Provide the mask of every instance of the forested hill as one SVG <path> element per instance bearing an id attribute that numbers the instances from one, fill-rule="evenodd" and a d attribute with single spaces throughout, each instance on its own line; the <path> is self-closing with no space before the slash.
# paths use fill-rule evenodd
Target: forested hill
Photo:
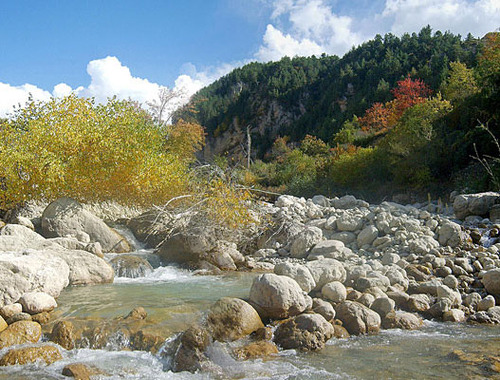
<path id="1" fill-rule="evenodd" d="M 386 102 L 392 98 L 391 89 L 395 88 L 396 83 L 410 74 L 412 78 L 419 78 L 436 93 L 448 75 L 451 62 L 460 61 L 470 68 L 475 67 L 480 41 L 470 35 L 464 39 L 451 33 L 433 32 L 429 26 L 419 32 L 398 37 L 391 34 L 379 36 L 353 49 L 341 58 L 334 56 L 284 58 L 278 62 L 252 63 L 237 69 L 197 93 L 188 106 L 177 112 L 175 117 L 196 121 L 206 128 L 207 138 L 206 156 L 226 154 L 244 156 L 248 127 L 252 141 L 252 157 L 263 157 L 278 136 L 289 136 L 290 141 L 299 141 L 308 134 L 319 137 L 326 142 L 332 142 L 334 136 L 353 115 L 361 116 L 375 102 Z"/>

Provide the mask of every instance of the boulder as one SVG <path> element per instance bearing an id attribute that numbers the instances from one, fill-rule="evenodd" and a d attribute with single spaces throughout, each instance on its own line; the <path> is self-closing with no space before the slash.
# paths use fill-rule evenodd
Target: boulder
<path id="1" fill-rule="evenodd" d="M 19 321 L 32 321 L 33 319 L 31 315 L 27 313 L 21 312 L 22 313 L 15 314 L 6 320 L 9 325 Z"/>
<path id="2" fill-rule="evenodd" d="M 387 314 L 386 314 L 382 321 L 382 327 L 385 329 L 391 329 L 396 328 L 410 330 L 414 330 L 419 328 L 423 326 L 423 322 L 421 318 L 414 314 L 402 311 L 393 311 Z"/>
<path id="3" fill-rule="evenodd" d="M 25 294 L 20 298 L 19 302 L 22 306 L 24 312 L 31 314 L 35 314 L 53 310 L 57 305 L 55 299 L 50 295 L 46 293 L 42 292 L 30 292 Z"/>
<path id="4" fill-rule="evenodd" d="M 0 333 L 6 329 L 7 329 L 8 325 L 7 323 L 1 315 L 0 318 Z"/>
<path id="5" fill-rule="evenodd" d="M 445 312 L 444 312 L 442 317 L 444 322 L 461 322 L 465 321 L 465 312 L 459 309 L 451 309 Z"/>
<path id="6" fill-rule="evenodd" d="M 210 309 L 207 316 L 207 322 L 208 328 L 214 340 L 225 342 L 229 341 L 233 341 L 247 336 L 264 326 L 256 310 L 249 304 L 241 299 L 225 297 L 217 301 Z"/>
<path id="7" fill-rule="evenodd" d="M 486 272 L 483 277 L 482 282 L 487 292 L 494 295 L 500 295 L 500 268 L 496 268 L 498 269 L 493 269 Z"/>
<path id="8" fill-rule="evenodd" d="M 0 366 L 19 365 L 23 365 L 37 362 L 44 361 L 46 365 L 52 364 L 54 362 L 62 359 L 62 356 L 58 348 L 49 344 L 45 344 L 40 346 L 15 348 L 10 349 L 0 360 Z"/>
<path id="9" fill-rule="evenodd" d="M 43 235 L 48 238 L 71 236 L 76 237 L 80 232 L 84 232 L 89 235 L 91 242 L 99 242 L 105 252 L 115 252 L 119 253 L 128 252 L 132 249 L 126 239 L 117 232 L 109 227 L 100 219 L 85 209 L 81 204 L 74 200 L 69 198 L 60 198 L 47 206 L 42 215 L 41 227 Z"/>
<path id="10" fill-rule="evenodd" d="M 332 305 L 332 304 L 319 298 L 314 298 L 313 301 L 312 310 L 316 313 L 322 315 L 326 320 L 330 322 L 331 320 L 332 322 L 335 317 L 335 310 Z"/>
<path id="11" fill-rule="evenodd" d="M 18 238 L 23 241 L 30 242 L 30 243 L 35 242 L 40 243 L 45 241 L 45 238 L 27 227 L 19 224 L 8 224 L 0 229 L 0 236 L 13 236 Z"/>
<path id="12" fill-rule="evenodd" d="M 466 194 L 458 195 L 455 199 L 453 204 L 453 208 L 455 215 L 458 219 L 465 219 L 468 215 L 488 216 L 489 211 L 499 198 L 500 194 L 495 192 L 487 192 L 483 193 L 471 194 Z"/>
<path id="13" fill-rule="evenodd" d="M 166 338 L 163 336 L 154 334 L 141 330 L 140 330 L 131 336 L 130 345 L 131 350 L 138 350 L 150 352 L 154 355 L 158 353 L 161 348 L 165 345 Z"/>
<path id="14" fill-rule="evenodd" d="M 327 259 L 316 260 L 307 263 L 306 266 L 309 270 L 316 284 L 315 290 L 321 290 L 324 285 L 330 282 L 334 281 L 338 281 L 342 283 L 346 280 L 346 271 L 343 265 L 338 261 L 334 259 Z"/>
<path id="15" fill-rule="evenodd" d="M 210 337 L 207 330 L 197 325 L 193 325 L 181 334 L 178 340 L 178 345 L 173 353 L 172 366 L 172 371 L 177 372 L 188 371 L 193 373 L 195 372 L 204 370 L 210 367 L 210 362 L 205 352 L 206 349 L 210 343 Z"/>
<path id="16" fill-rule="evenodd" d="M 379 314 L 365 306 L 357 302 L 349 301 L 345 301 L 335 307 L 337 319 L 341 320 L 343 325 L 351 335 L 369 334 L 378 333 L 380 329 L 381 321 Z"/>
<path id="17" fill-rule="evenodd" d="M 378 236 L 379 231 L 378 230 L 374 225 L 370 225 L 361 230 L 357 237 L 357 243 L 358 247 L 362 247 L 365 245 L 371 245 Z"/>
<path id="18" fill-rule="evenodd" d="M 280 324 L 276 330 L 274 340 L 277 344 L 285 349 L 297 349 L 305 351 L 322 349 L 327 341 L 334 335 L 334 327 L 324 317 L 319 314 L 301 314 Z"/>
<path id="19" fill-rule="evenodd" d="M 1 308 L 0 309 L 0 317 L 1 315 L 4 319 L 8 319 L 14 315 L 22 312 L 22 305 L 19 303 L 16 303 L 12 304 L 6 305 Z"/>
<path id="20" fill-rule="evenodd" d="M 146 243 L 147 247 L 152 248 L 156 248 L 165 240 L 169 237 L 174 226 L 174 216 L 167 211 L 161 211 L 153 209 L 134 217 L 130 218 L 127 223 L 127 227 L 131 230 L 135 237 L 140 241 Z"/>
<path id="21" fill-rule="evenodd" d="M 19 321 L 9 325 L 5 330 L 0 333 L 0 349 L 10 346 L 20 344 L 30 343 L 34 343 L 38 342 L 41 336 L 42 332 L 40 324 L 30 321 Z"/>
<path id="22" fill-rule="evenodd" d="M 276 264 L 274 268 L 274 273 L 278 275 L 288 276 L 296 281 L 304 292 L 308 293 L 317 286 L 309 270 L 306 266 L 296 263 L 287 261 Z"/>
<path id="23" fill-rule="evenodd" d="M 269 357 L 269 356 L 278 354 L 278 349 L 276 345 L 272 342 L 261 340 L 262 341 L 253 342 L 243 346 L 235 349 L 234 352 L 235 356 L 239 359 L 244 360 Z"/>
<path id="24" fill-rule="evenodd" d="M 192 228 L 175 234 L 163 242 L 156 252 L 164 262 L 181 264 L 196 263 L 202 259 L 213 248 L 215 244 L 213 236 L 209 235 L 208 231 L 202 228 Z"/>
<path id="25" fill-rule="evenodd" d="M 347 291 L 345 287 L 341 282 L 337 281 L 333 281 L 326 284 L 322 287 L 321 292 L 322 296 L 326 299 L 337 303 L 345 301 L 347 297 Z"/>
<path id="26" fill-rule="evenodd" d="M 486 311 L 495 306 L 495 299 L 493 296 L 489 295 L 478 302 L 477 307 L 477 311 Z"/>
<path id="27" fill-rule="evenodd" d="M 449 220 L 444 219 L 441 226 L 438 230 L 438 240 L 440 244 L 444 246 L 447 245 L 453 248 L 461 246 L 466 240 L 466 235 L 462 230 L 460 225 L 456 223 Z"/>
<path id="28" fill-rule="evenodd" d="M 102 373 L 102 372 L 95 368 L 82 363 L 73 363 L 65 366 L 62 371 L 62 376 L 72 377 L 78 380 L 90 380 L 92 376 L 98 375 Z"/>
<path id="29" fill-rule="evenodd" d="M 395 301 L 387 297 L 379 297 L 381 298 L 376 298 L 371 305 L 370 308 L 375 311 L 379 314 L 381 318 L 383 318 L 388 314 L 394 311 L 395 305 Z"/>
<path id="30" fill-rule="evenodd" d="M 343 258 L 345 250 L 345 245 L 342 241 L 336 240 L 325 240 L 319 242 L 312 248 L 308 257 L 309 260 L 321 256 L 325 258 Z"/>
<path id="31" fill-rule="evenodd" d="M 300 232 L 294 239 L 291 245 L 290 249 L 290 253 L 291 257 L 296 258 L 303 258 L 307 256 L 310 249 L 322 239 L 322 230 L 317 227 L 313 227 L 311 226 Z"/>
<path id="32" fill-rule="evenodd" d="M 141 257 L 126 254 L 122 254 L 117 256 L 110 260 L 110 263 L 114 271 L 116 277 L 121 277 L 134 278 L 143 277 L 152 272 L 153 268 L 148 261 Z"/>
<path id="33" fill-rule="evenodd" d="M 496 306 L 491 308 L 486 311 L 481 311 L 474 314 L 469 317 L 468 322 L 478 323 L 485 324 L 500 324 L 500 306 Z"/>
<path id="34" fill-rule="evenodd" d="M 68 321 L 58 321 L 54 326 L 50 335 L 50 340 L 55 343 L 59 344 L 62 347 L 67 350 L 72 350 L 75 346 L 75 328 L 72 322 Z"/>
<path id="35" fill-rule="evenodd" d="M 263 318 L 281 319 L 297 315 L 301 313 L 312 304 L 311 299 L 302 290 L 296 281 L 288 277 L 274 274 L 264 274 L 255 278 L 251 287 L 249 298 L 251 304 L 256 305 L 257 309 Z"/>

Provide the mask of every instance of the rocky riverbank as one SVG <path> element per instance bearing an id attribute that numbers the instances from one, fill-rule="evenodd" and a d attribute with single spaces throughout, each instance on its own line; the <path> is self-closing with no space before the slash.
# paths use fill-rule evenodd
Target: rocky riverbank
<path id="1" fill-rule="evenodd" d="M 254 223 L 243 230 L 234 232 L 208 222 L 201 214 L 169 211 L 158 209 L 118 221 L 131 229 L 137 238 L 156 248 L 157 255 L 166 263 L 178 263 L 202 272 L 217 273 L 227 270 L 251 270 L 268 271 L 256 278 L 246 299 L 223 298 L 208 311 L 207 317 L 164 345 L 166 336 L 143 328 L 150 326 L 142 310 L 108 324 L 109 331 L 120 329 L 129 332 L 123 348 L 159 351 L 172 359 L 171 369 L 175 371 L 207 370 L 218 373 L 206 354 L 213 341 L 232 342 L 234 356 L 241 359 L 273 355 L 280 349 L 319 350 L 333 337 L 377 333 L 381 328 L 419 329 L 423 318 L 447 321 L 500 324 L 500 276 L 498 208 L 499 193 L 454 196 L 453 210 L 436 203 L 406 205 L 390 202 L 373 205 L 350 196 L 332 199 L 317 195 L 309 200 L 283 195 L 274 203 L 261 203 L 255 206 Z M 29 344 L 39 341 L 43 324 L 45 335 L 65 349 L 88 342 L 98 325 L 74 330 L 65 321 L 50 320 L 50 313 L 56 306 L 56 298 L 65 286 L 112 282 L 114 273 L 130 277 L 142 276 L 153 269 L 145 259 L 123 254 L 131 248 L 123 236 L 109 227 L 86 208 L 68 198 L 50 204 L 41 215 L 15 215 L 0 231 L 0 349 L 11 347 L 0 360 L 2 364 L 24 363 L 41 358 L 48 363 L 58 358 L 59 346 L 51 344 L 38 345 L 28 352 L 15 353 L 19 344 Z M 117 252 L 110 264 L 102 258 L 105 252 Z"/>

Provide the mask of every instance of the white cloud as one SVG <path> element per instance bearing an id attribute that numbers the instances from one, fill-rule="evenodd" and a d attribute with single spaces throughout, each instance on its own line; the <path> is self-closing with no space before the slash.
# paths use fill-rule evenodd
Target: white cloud
<path id="1" fill-rule="evenodd" d="M 342 55 L 353 46 L 361 43 L 364 39 L 359 32 L 353 31 L 353 21 L 351 17 L 338 15 L 327 5 L 325 0 L 276 0 L 273 5 L 273 12 L 271 18 L 279 24 L 286 24 L 290 25 L 285 32 L 274 25 L 268 25 L 263 40 L 263 44 L 255 55 L 260 61 L 275 60 L 285 56 L 302 56 L 319 55 L 323 53 Z"/>
<path id="2" fill-rule="evenodd" d="M 57 98 L 64 97 L 69 95 L 73 92 L 72 88 L 68 85 L 64 83 L 59 83 L 61 84 L 56 85 L 53 90 L 52 95 Z"/>
<path id="3" fill-rule="evenodd" d="M 500 26 L 500 0 L 479 0 L 475 1 L 457 0 L 386 0 L 385 4 L 385 8 L 381 16 L 391 22 L 391 31 L 397 35 L 407 32 L 419 31 L 423 26 L 430 25 L 435 30 L 450 31 L 454 33 L 459 33 L 464 36 L 471 32 L 474 36 L 481 37 L 488 32 L 495 30 Z"/>
<path id="4" fill-rule="evenodd" d="M 13 111 L 13 107 L 19 105 L 23 106 L 28 100 L 30 93 L 34 100 L 41 100 L 43 101 L 51 99 L 51 94 L 47 91 L 41 89 L 31 84 L 26 84 L 19 86 L 14 86 L 0 82 L 0 117 L 5 117 Z"/>

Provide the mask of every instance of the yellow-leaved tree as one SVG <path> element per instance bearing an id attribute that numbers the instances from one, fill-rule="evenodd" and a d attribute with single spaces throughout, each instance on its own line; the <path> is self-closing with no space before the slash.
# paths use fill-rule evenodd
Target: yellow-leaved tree
<path id="1" fill-rule="evenodd" d="M 86 99 L 73 96 L 43 102 L 29 101 L 25 107 L 16 110 L 13 116 L 0 124 L 0 208 L 6 209 L 31 199 L 51 200 L 61 196 L 70 196 L 82 201 L 114 200 L 122 203 L 147 205 L 164 203 L 173 197 L 190 191 L 189 165 L 194 159 L 194 152 L 203 145 L 203 129 L 199 126 L 185 123 L 167 128 L 161 128 L 153 122 L 151 116 L 134 102 L 111 99 L 105 104 L 97 104 L 91 99 Z M 179 138 L 180 132 L 189 130 L 186 134 Z"/>

